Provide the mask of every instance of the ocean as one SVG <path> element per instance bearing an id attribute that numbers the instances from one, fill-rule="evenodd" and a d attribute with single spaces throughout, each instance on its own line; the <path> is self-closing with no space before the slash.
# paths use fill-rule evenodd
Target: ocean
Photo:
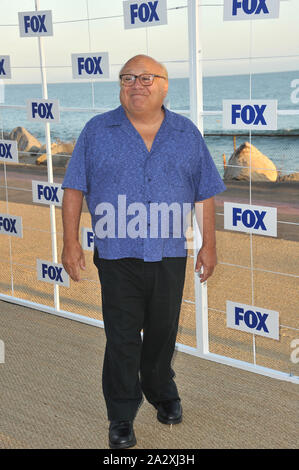
<path id="1" fill-rule="evenodd" d="M 255 132 L 250 141 L 263 153 L 269 157 L 284 174 L 299 171 L 299 115 L 289 115 L 287 116 L 278 116 L 278 130 L 265 132 L 261 135 Z M 62 83 L 48 84 L 48 97 L 59 99 L 61 107 L 80 108 L 91 108 L 94 101 L 94 106 L 103 110 L 115 108 L 119 105 L 119 87 L 118 82 L 96 81 L 92 90 L 91 82 L 77 83 Z M 294 81 L 299 79 L 299 71 L 284 72 L 263 74 L 253 74 L 251 78 L 251 95 L 253 99 L 277 99 L 279 110 L 292 110 L 299 109 L 299 103 L 294 103 L 299 85 L 294 88 Z M 245 99 L 250 97 L 250 75 L 204 77 L 203 84 L 204 111 L 222 111 L 222 99 L 231 99 L 236 98 Z M 204 116 L 204 132 L 207 145 L 221 174 L 223 174 L 223 159 L 221 155 L 225 154 L 227 162 L 233 151 L 233 134 L 236 134 L 236 147 L 249 140 L 249 134 L 222 130 L 222 115 Z M 70 141 L 77 138 L 84 125 L 95 113 L 89 112 L 61 112 L 61 123 L 51 125 L 51 136 L 52 140 Z M 29 122 L 26 117 L 26 110 L 0 109 L 0 131 L 9 132 L 17 126 L 23 126 L 43 143 L 45 142 L 44 124 Z M 172 110 L 189 111 L 189 78 L 169 79 L 168 107 Z M 18 105 L 25 105 L 28 98 L 42 98 L 41 84 L 9 85 L 5 87 L 5 104 Z"/>

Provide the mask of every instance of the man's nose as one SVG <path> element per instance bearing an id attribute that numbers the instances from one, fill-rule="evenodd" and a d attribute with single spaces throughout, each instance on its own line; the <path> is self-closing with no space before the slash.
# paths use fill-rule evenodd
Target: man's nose
<path id="1" fill-rule="evenodd" d="M 137 77 L 133 85 L 133 88 L 141 89 L 144 88 L 144 84 L 143 86 L 139 78 L 140 77 Z"/>

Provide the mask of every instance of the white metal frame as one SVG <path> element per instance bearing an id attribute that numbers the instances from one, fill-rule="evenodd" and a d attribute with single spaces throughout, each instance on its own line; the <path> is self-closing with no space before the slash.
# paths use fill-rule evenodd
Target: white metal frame
<path id="1" fill-rule="evenodd" d="M 47 77 L 45 65 L 45 59 L 43 37 L 38 37 L 38 41 L 40 62 L 41 75 L 42 87 L 42 95 L 43 99 L 48 99 Z M 50 123 L 46 121 L 45 125 L 46 147 L 47 165 L 48 183 L 54 183 L 53 176 L 52 156 L 51 147 L 51 142 Z M 51 232 L 52 254 L 52 259 L 53 263 L 58 263 L 57 250 L 56 225 L 55 210 L 55 205 L 50 204 L 50 214 Z M 60 308 L 59 297 L 59 288 L 58 284 L 54 284 L 54 302 L 55 308 L 58 312 Z M 38 11 L 39 9 L 39 0 L 35 0 L 35 10 Z"/>
<path id="2" fill-rule="evenodd" d="M 254 372 L 274 378 L 288 381 L 299 384 L 299 377 L 253 364 L 209 352 L 208 325 L 208 313 L 207 286 L 200 284 L 198 275 L 195 274 L 196 323 L 196 334 L 197 348 L 191 348 L 184 345 L 178 345 L 178 350 L 187 352 L 196 356 L 223 364 L 236 367 L 247 371 Z M 188 0 L 188 7 L 189 47 L 190 74 L 190 118 L 203 134 L 203 124 L 202 120 L 203 114 L 202 71 L 202 59 L 200 18 L 199 9 L 202 4 L 202 0 Z M 198 243 L 195 243 L 194 264 L 195 264 Z M 198 234 L 195 230 L 195 236 L 198 240 Z M 197 227 L 195 220 L 194 221 L 194 227 Z"/>
<path id="3" fill-rule="evenodd" d="M 209 352 L 207 287 L 206 283 L 201 284 L 199 277 L 196 273 L 194 277 L 195 287 L 196 335 L 196 348 L 178 343 L 176 345 L 177 350 L 205 359 L 277 379 L 299 384 L 299 377 L 268 368 Z M 202 79 L 202 55 L 200 37 L 201 31 L 199 9 L 202 5 L 202 0 L 188 0 L 189 58 L 190 72 L 190 116 L 192 120 L 203 134 L 203 114 L 221 114 L 221 111 L 203 113 Z M 103 321 L 87 317 L 60 309 L 59 294 L 59 286 L 54 284 L 54 308 L 0 293 L 0 299 L 9 302 L 91 325 L 98 327 L 103 327 Z M 40 65 L 43 95 L 44 100 L 48 98 L 43 38 L 39 36 L 38 41 L 39 45 Z M 48 182 L 53 183 L 53 177 L 50 124 L 48 122 L 45 126 L 47 160 Z M 52 256 L 53 262 L 57 263 L 57 246 L 55 212 L 55 206 L 50 204 L 51 237 L 52 243 Z M 196 261 L 196 257 L 200 242 L 200 236 L 194 216 L 195 237 L 194 258 L 194 265 Z M 0 109 L 13 107 L 23 109 L 23 106 L 0 105 Z M 35 9 L 39 10 L 39 0 L 35 0 Z M 74 111 L 74 109 L 64 108 L 65 111 Z M 93 111 L 101 111 L 93 108 Z"/>

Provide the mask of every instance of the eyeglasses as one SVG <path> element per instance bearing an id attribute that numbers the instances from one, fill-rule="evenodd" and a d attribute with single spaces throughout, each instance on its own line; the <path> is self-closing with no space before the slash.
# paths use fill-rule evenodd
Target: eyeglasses
<path id="1" fill-rule="evenodd" d="M 152 85 L 155 77 L 161 78 L 166 80 L 167 78 L 166 77 L 154 74 L 142 74 L 138 75 L 130 74 L 123 74 L 119 76 L 121 84 L 121 85 L 126 86 L 131 86 L 135 83 L 137 78 L 138 78 L 141 84 L 145 86 L 148 86 Z"/>

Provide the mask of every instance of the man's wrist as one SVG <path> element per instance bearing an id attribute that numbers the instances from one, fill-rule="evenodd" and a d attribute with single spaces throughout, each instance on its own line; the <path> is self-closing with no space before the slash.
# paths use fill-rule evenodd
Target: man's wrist
<path id="1" fill-rule="evenodd" d="M 216 241 L 212 242 L 208 241 L 210 242 L 204 242 L 203 240 L 202 247 L 203 248 L 209 249 L 211 250 L 215 250 L 216 248 Z"/>
<path id="2" fill-rule="evenodd" d="M 79 241 L 78 237 L 64 237 L 63 240 L 64 245 L 67 245 L 79 243 Z"/>

